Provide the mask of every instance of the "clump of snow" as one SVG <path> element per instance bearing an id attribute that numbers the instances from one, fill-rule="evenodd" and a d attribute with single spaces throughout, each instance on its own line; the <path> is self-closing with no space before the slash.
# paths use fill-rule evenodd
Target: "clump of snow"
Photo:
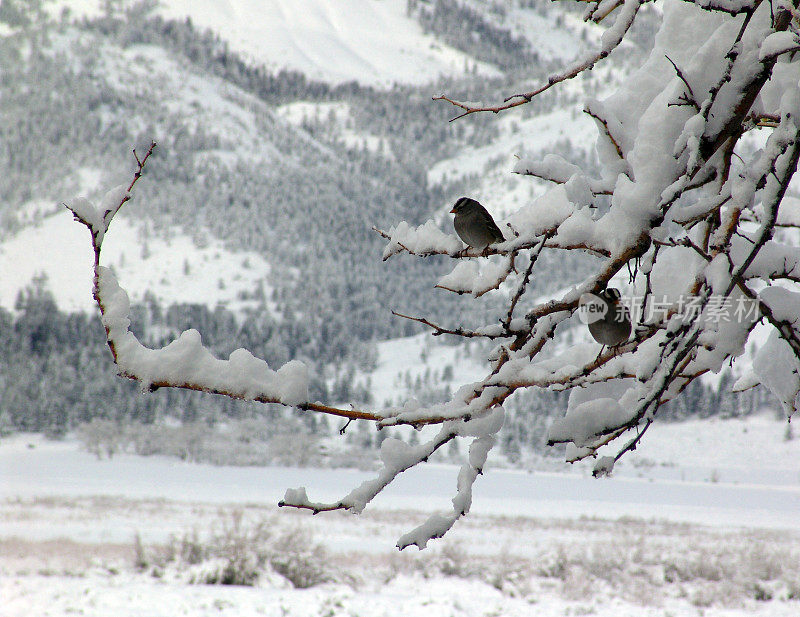
<path id="1" fill-rule="evenodd" d="M 761 44 L 759 54 L 759 60 L 777 56 L 792 50 L 797 50 L 800 45 L 800 40 L 795 32 L 788 31 L 774 32 L 767 36 Z"/>
<path id="2" fill-rule="evenodd" d="M 569 408 L 565 417 L 554 421 L 548 431 L 548 440 L 554 442 L 572 441 L 578 448 L 588 444 L 605 429 L 622 425 L 631 419 L 631 410 L 623 409 L 618 400 L 610 398 L 600 398 L 591 400 Z"/>
<path id="3" fill-rule="evenodd" d="M 425 548 L 429 540 L 442 537 L 452 526 L 452 521 L 450 516 L 439 514 L 433 514 L 422 524 L 413 530 L 404 534 L 398 539 L 397 546 L 401 549 L 410 546 L 415 545 L 421 550 Z"/>
<path id="4" fill-rule="evenodd" d="M 68 209 L 72 211 L 77 220 L 81 221 L 89 227 L 98 248 L 102 243 L 110 222 L 119 209 L 130 196 L 126 185 L 119 185 L 105 193 L 98 207 L 85 198 L 77 198 L 65 204 Z"/>
<path id="5" fill-rule="evenodd" d="M 306 489 L 305 487 L 301 487 L 293 489 L 286 489 L 284 497 L 284 502 L 297 503 L 307 502 L 308 500 Z"/>
<path id="6" fill-rule="evenodd" d="M 381 443 L 380 452 L 380 456 L 382 463 L 386 466 L 394 466 L 406 459 L 411 453 L 411 446 L 402 440 L 394 438 L 387 438 Z"/>
<path id="7" fill-rule="evenodd" d="M 121 372 L 136 377 L 147 387 L 164 383 L 171 385 L 192 385 L 197 389 L 225 392 L 246 399 L 271 400 L 289 405 L 296 405 L 308 401 L 308 368 L 300 361 L 291 361 L 276 372 L 270 369 L 266 362 L 241 349 L 233 352 L 227 361 L 217 359 L 203 346 L 200 333 L 193 329 L 182 332 L 178 338 L 162 349 L 150 349 L 143 346 L 129 330 L 130 305 L 127 293 L 119 286 L 114 276 L 108 268 L 100 267 L 98 271 L 98 292 L 103 308 L 102 321 L 108 333 L 108 339 L 116 354 L 116 362 Z"/>
<path id="8" fill-rule="evenodd" d="M 603 456 L 598 458 L 593 467 L 593 474 L 595 477 L 610 476 L 613 471 L 616 460 L 614 456 Z"/>
<path id="9" fill-rule="evenodd" d="M 779 225 L 800 227 L 800 199 L 786 195 L 781 202 L 776 223 Z"/>
<path id="10" fill-rule="evenodd" d="M 490 261 L 485 259 L 477 260 L 461 260 L 451 272 L 441 277 L 437 282 L 437 286 L 460 293 L 469 293 L 475 296 L 479 296 L 498 287 L 506 278 L 511 270 L 510 257 L 505 257 L 498 261 Z"/>
<path id="11" fill-rule="evenodd" d="M 706 279 L 715 293 L 720 294 L 724 293 L 731 279 L 730 270 L 729 272 L 730 264 L 727 255 L 721 254 L 716 256 L 706 268 L 705 273 Z"/>
<path id="12" fill-rule="evenodd" d="M 100 228 L 102 224 L 102 218 L 93 203 L 85 198 L 79 197 L 65 203 L 66 207 L 73 212 L 78 219 L 86 223 L 94 230 Z"/>
<path id="13" fill-rule="evenodd" d="M 798 408 L 798 394 L 800 390 L 800 363 L 788 343 L 782 339 L 777 331 L 773 331 L 765 343 L 758 352 L 753 361 L 753 370 L 759 381 L 775 395 L 789 416 Z"/>
<path id="14" fill-rule="evenodd" d="M 559 185 L 552 188 L 528 205 L 511 215 L 508 219 L 508 223 L 520 234 L 520 238 L 533 239 L 541 235 L 543 231 L 560 225 L 574 213 L 575 209 L 568 198 L 566 190 L 564 186 Z"/>
<path id="15" fill-rule="evenodd" d="M 761 383 L 759 377 L 751 370 L 749 370 L 743 374 L 736 380 L 731 388 L 731 392 L 742 392 L 757 386 Z"/>
<path id="16" fill-rule="evenodd" d="M 383 255 L 384 260 L 404 250 L 408 250 L 419 255 L 441 252 L 449 254 L 455 254 L 465 247 L 455 235 L 446 234 L 439 229 L 433 220 L 428 220 L 425 224 L 415 227 L 410 226 L 407 222 L 403 221 L 391 227 L 388 233 L 390 237 L 389 242 L 385 248 Z"/>

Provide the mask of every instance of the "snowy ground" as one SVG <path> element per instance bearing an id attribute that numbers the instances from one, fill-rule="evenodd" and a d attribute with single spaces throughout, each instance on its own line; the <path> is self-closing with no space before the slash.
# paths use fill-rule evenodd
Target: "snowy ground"
<path id="1" fill-rule="evenodd" d="M 397 536 L 423 521 L 429 511 L 445 508 L 455 483 L 456 467 L 434 465 L 406 474 L 359 517 L 334 512 L 317 516 L 275 508 L 286 487 L 307 486 L 312 499 L 336 498 L 370 475 L 366 472 L 316 469 L 232 468 L 188 464 L 165 458 L 124 455 L 103 462 L 79 450 L 76 441 L 47 442 L 36 436 L 18 436 L 0 442 L 0 538 L 3 615 L 325 615 L 517 615 L 682 616 L 686 615 L 786 617 L 800 613 L 800 440 L 783 441 L 784 424 L 765 416 L 748 420 L 662 425 L 642 447 L 638 465 L 621 466 L 615 479 L 595 481 L 573 466 L 570 473 L 522 472 L 490 468 L 476 486 L 474 512 L 426 551 L 397 553 L 393 546 Z M 214 547 L 221 530 L 231 529 L 236 511 L 241 514 L 242 551 L 254 550 L 253 529 L 265 529 L 265 546 L 280 546 L 280 555 L 303 568 L 319 568 L 321 584 L 299 590 L 268 564 L 253 587 L 188 583 L 218 562 L 208 556 L 192 566 L 164 557 L 183 545 Z M 132 540 L 137 533 L 144 547 L 137 557 Z"/>

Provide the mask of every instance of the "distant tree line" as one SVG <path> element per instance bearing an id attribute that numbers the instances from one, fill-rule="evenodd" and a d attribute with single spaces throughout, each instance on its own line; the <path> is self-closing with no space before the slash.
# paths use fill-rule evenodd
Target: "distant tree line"
<path id="1" fill-rule="evenodd" d="M 333 87 L 288 70 L 275 73 L 247 63 L 214 33 L 199 30 L 188 20 L 167 20 L 147 12 L 148 2 L 75 24 L 68 14 L 53 22 L 37 3 L 0 3 L 0 20 L 20 30 L 0 38 L 0 237 L 12 234 L 23 225 L 18 212 L 31 200 L 59 202 L 80 189 L 80 170 L 101 167 L 108 185 L 129 168 L 120 144 L 138 145 L 155 137 L 160 149 L 130 207 L 137 218 L 160 229 L 185 228 L 201 243 L 210 235 L 223 239 L 233 248 L 260 252 L 272 266 L 269 292 L 255 289 L 256 308 L 244 315 L 202 305 L 162 306 L 150 295 L 134 309 L 134 331 L 157 344 L 186 327 L 195 327 L 222 357 L 242 346 L 277 366 L 294 357 L 310 362 L 322 377 L 312 384 L 312 398 L 366 401 L 370 392 L 352 376 L 375 365 L 376 341 L 419 333 L 416 323 L 391 317 L 390 308 L 436 317 L 445 325 L 461 322 L 469 311 L 484 316 L 498 310 L 489 299 L 474 300 L 429 291 L 451 262 L 445 258 L 381 263 L 382 242 L 370 228 L 404 220 L 416 224 L 445 209 L 447 199 L 469 191 L 479 178 L 467 176 L 456 185 L 432 185 L 427 177 L 430 166 L 467 148 L 485 146 L 497 134 L 496 124 L 480 122 L 446 123 L 451 110 L 430 102 L 431 87 L 397 86 L 385 93 L 353 83 Z M 94 418 L 152 423 L 168 417 L 184 421 L 290 413 L 262 406 L 170 390 L 140 397 L 134 384 L 114 376 L 97 316 L 59 312 L 43 278 L 20 294 L 13 312 L 0 308 L 0 429 L 44 431 L 56 436 Z M 267 103 L 267 109 L 297 100 L 347 103 L 354 129 L 384 138 L 388 147 L 382 152 L 342 144 L 335 118 L 307 119 L 302 128 L 289 127 L 266 113 L 254 131 L 282 157 L 267 161 L 242 156 L 236 143 L 211 127 L 194 127 L 184 110 L 171 108 L 169 94 L 145 80 L 132 85 L 135 97 L 110 78 L 96 50 L 117 50 L 140 43 L 160 47 L 186 60 L 186 70 L 200 76 L 211 74 Z M 480 99 L 510 80 L 525 43 L 468 7 L 444 0 L 419 10 L 418 18 L 430 32 L 448 32 L 453 45 L 510 70 L 509 77 L 444 80 L 436 85 L 457 96 Z M 508 454 L 539 446 L 547 419 L 564 411 L 563 394 L 510 400 L 503 447 Z M 723 388 L 724 374 L 719 389 L 695 381 L 670 408 L 670 416 L 747 414 L 767 400 L 759 389 L 735 397 Z M 533 287 L 540 294 L 564 285 L 564 270 L 582 277 L 589 263 L 580 258 L 543 256 Z M 590 147 L 565 140 L 554 144 L 537 144 L 588 168 L 594 155 Z M 448 396 L 434 371 L 412 387 L 426 403 Z M 522 114 L 544 113 L 560 106 L 567 94 L 531 103 Z M 528 74 L 547 70 L 530 52 Z M 456 30 L 454 16 L 462 16 L 470 27 Z"/>

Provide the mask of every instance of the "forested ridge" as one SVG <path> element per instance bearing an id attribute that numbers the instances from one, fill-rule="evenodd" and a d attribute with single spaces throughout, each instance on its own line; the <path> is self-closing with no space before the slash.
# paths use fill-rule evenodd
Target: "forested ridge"
<path id="1" fill-rule="evenodd" d="M 466 147 L 479 147 L 495 138 L 492 122 L 448 122 L 452 110 L 431 102 L 431 86 L 396 86 L 388 92 L 353 83 L 332 86 L 291 71 L 271 72 L 247 62 L 212 32 L 197 30 L 190 21 L 167 20 L 146 10 L 112 12 L 97 19 L 48 18 L 32 9 L 28 16 L 12 15 L 8 4 L 0 16 L 13 32 L 0 38 L 0 196 L 1 239 L 10 237 L 25 225 L 18 212 L 31 199 L 52 201 L 53 207 L 79 190 L 79 169 L 101 163 L 105 174 L 100 188 L 124 182 L 131 167 L 129 148 L 157 140 L 158 148 L 129 208 L 159 235 L 174 227 L 190 230 L 200 243 L 207 237 L 222 238 L 229 247 L 259 252 L 270 262 L 269 296 L 254 288 L 255 309 L 236 313 L 222 306 L 168 304 L 146 297 L 136 305 L 133 329 L 145 340 L 160 345 L 185 328 L 196 328 L 221 357 L 242 346 L 276 367 L 295 357 L 310 363 L 321 377 L 312 383 L 311 399 L 371 402 L 367 379 L 353 380 L 375 366 L 377 342 L 421 332 L 413 322 L 392 317 L 391 309 L 455 324 L 468 314 L 493 315 L 492 300 L 458 297 L 431 289 L 448 264 L 446 259 L 380 261 L 383 241 L 371 230 L 405 220 L 414 225 L 449 209 L 448 202 L 468 191 L 475 178 L 465 176 L 456 184 L 431 184 L 426 174 L 432 165 Z M 176 391 L 140 394 L 134 384 L 115 375 L 97 315 L 61 312 L 41 277 L 20 295 L 13 311 L 0 308 L 0 425 L 3 431 L 28 430 L 60 435 L 98 417 L 115 422 L 157 423 L 169 418 L 190 422 L 263 415 L 303 422 L 307 431 L 325 436 L 335 428 L 262 406 Z M 503 68 L 505 77 L 440 80 L 435 89 L 480 100 L 517 82 L 520 75 L 545 75 L 554 65 L 502 24 L 502 14 L 485 16 L 461 3 L 439 0 L 433 4 L 410 2 L 408 12 L 454 47 L 464 46 L 463 24 L 467 22 L 476 57 Z M 263 152 L 244 151 L 233 132 L 192 120 L 192 108 L 169 97 L 174 84 L 167 79 L 144 79 L 118 55 L 138 49 L 157 50 L 174 63 L 191 75 L 204 79 L 252 114 Z M 510 399 L 502 444 L 511 459 L 542 445 L 545 425 L 565 407 L 563 394 L 523 395 Z M 671 417 L 748 414 L 769 401 L 761 389 L 738 396 L 729 393 L 730 376 L 723 375 L 718 388 L 696 382 L 670 410 Z M 297 127 L 280 120 L 274 110 L 296 101 L 346 104 L 348 129 L 380 138 L 380 149 L 344 142 L 337 117 L 309 116 Z M 590 258 L 565 256 L 542 263 L 533 286 L 542 295 L 582 274 Z M 424 382 L 408 384 L 420 397 L 445 397 L 441 367 L 434 367 Z M 592 146 L 564 142 L 532 146 L 554 150 L 570 160 L 592 162 Z M 572 100 L 572 94 L 559 94 L 528 105 L 522 117 L 548 112 Z"/>

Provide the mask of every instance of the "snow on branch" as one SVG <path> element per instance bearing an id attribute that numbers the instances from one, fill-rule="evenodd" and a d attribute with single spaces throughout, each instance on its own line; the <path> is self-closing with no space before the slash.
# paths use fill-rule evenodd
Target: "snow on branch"
<path id="1" fill-rule="evenodd" d="M 684 1 L 691 2 L 704 10 L 712 12 L 719 12 L 728 14 L 735 17 L 743 13 L 751 13 L 760 4 L 761 0 L 686 0 Z"/>
<path id="2" fill-rule="evenodd" d="M 608 474 L 619 457 L 637 447 L 659 407 L 681 393 L 691 381 L 739 355 L 759 318 L 767 320 L 794 355 L 800 359 L 799 315 L 794 309 L 800 292 L 771 287 L 771 281 L 796 282 L 799 249 L 771 241 L 772 232 L 778 224 L 796 225 L 800 218 L 780 213 L 780 204 L 797 165 L 795 118 L 799 71 L 794 63 L 775 65 L 776 58 L 796 51 L 796 33 L 787 31 L 790 11 L 776 10 L 774 19 L 760 3 L 701 3 L 701 9 L 746 16 L 733 25 L 724 18 L 700 19 L 693 7 L 667 1 L 661 37 L 642 70 L 641 87 L 634 77 L 601 106 L 591 101 L 585 109 L 597 120 L 601 140 L 606 139 L 603 181 L 593 179 L 575 165 L 549 154 L 543 161 L 519 161 L 513 171 L 542 178 L 563 186 L 577 182 L 592 194 L 613 194 L 611 211 L 601 216 L 573 205 L 549 227 L 521 224 L 519 219 L 526 214 L 541 218 L 542 202 L 510 216 L 509 223 L 526 241 L 525 250 L 546 228 L 553 239 L 545 243 L 589 247 L 608 259 L 598 271 L 563 297 L 532 308 L 526 316 L 528 331 L 517 321 L 514 340 L 498 357 L 490 385 L 560 389 L 585 388 L 581 397 L 571 397 L 566 417 L 551 428 L 550 441 L 571 443 L 570 461 L 597 455 L 599 450 L 633 429 L 639 428 L 614 456 L 600 458 L 595 471 Z M 579 296 L 602 289 L 631 259 L 644 265 L 633 277 L 634 289 L 643 287 L 644 295 L 635 340 L 621 345 L 613 353 L 594 356 L 583 345 L 574 345 L 540 360 L 536 358 L 554 337 L 555 328 L 576 313 Z M 738 173 L 732 174 L 732 153 L 748 125 L 774 128 L 765 148 Z M 797 380 L 788 380 L 789 388 L 771 388 L 793 414 Z M 649 298 L 675 298 L 655 317 L 646 318 Z M 755 111 L 753 103 L 765 94 L 779 105 Z M 666 220 L 683 228 L 666 241 L 661 225 Z M 675 259 L 683 246 L 695 254 L 696 260 Z M 461 106 L 468 113 L 508 109 Z M 757 293 L 747 282 L 756 279 L 769 287 Z M 735 306 L 738 314 L 720 318 L 721 312 Z M 756 233 L 746 227 L 746 220 L 760 223 Z M 780 71 L 781 79 L 769 84 L 773 72 Z M 516 248 L 510 243 L 497 249 L 501 253 Z M 697 42 L 690 44 L 684 35 L 690 32 Z"/>
<path id="3" fill-rule="evenodd" d="M 185 331 L 176 339 L 161 349 L 150 349 L 142 345 L 130 330 L 130 305 L 127 294 L 120 286 L 110 270 L 101 266 L 98 271 L 97 295 L 102 301 L 102 322 L 106 330 L 109 345 L 114 351 L 121 375 L 133 377 L 149 390 L 161 387 L 177 387 L 216 393 L 225 393 L 234 398 L 279 403 L 286 405 L 298 405 L 308 401 L 308 372 L 305 365 L 297 361 L 291 361 L 276 371 L 271 370 L 267 363 L 243 349 L 234 350 L 227 360 L 216 359 L 203 345 L 199 332 L 193 329 Z"/>
<path id="4" fill-rule="evenodd" d="M 105 194 L 98 208 L 86 199 L 77 199 L 65 204 L 77 220 L 90 229 L 95 258 L 94 295 L 99 307 L 109 346 L 121 375 L 139 381 L 145 389 L 153 390 L 162 387 L 176 387 L 216 393 L 223 393 L 235 398 L 295 405 L 306 403 L 308 398 L 308 375 L 306 367 L 301 362 L 293 361 L 274 371 L 264 362 L 243 349 L 232 352 L 228 360 L 216 359 L 202 344 L 200 334 L 195 330 L 188 330 L 162 349 L 150 349 L 141 344 L 130 330 L 130 304 L 127 293 L 121 288 L 111 270 L 99 264 L 103 240 L 114 217 L 123 205 L 132 198 L 132 192 L 157 144 L 152 142 L 145 156 L 140 159 L 134 149 L 137 167 L 130 185 L 117 187 Z"/>
<path id="5" fill-rule="evenodd" d="M 94 297 L 99 307 L 109 346 L 120 375 L 138 381 L 147 390 L 169 387 L 188 389 L 266 403 L 275 403 L 355 419 L 382 420 L 384 416 L 351 409 L 340 409 L 308 401 L 308 370 L 300 361 L 291 361 L 276 371 L 244 349 L 233 351 L 227 360 L 218 359 L 204 346 L 199 333 L 194 328 L 181 333 L 177 339 L 160 349 L 150 349 L 140 343 L 130 329 L 130 304 L 127 293 L 119 285 L 111 270 L 99 265 L 103 240 L 114 217 L 123 205 L 132 198 L 132 192 L 156 146 L 153 141 L 142 158 L 133 150 L 137 166 L 131 184 L 118 186 L 105 194 L 98 207 L 86 199 L 78 198 L 64 204 L 73 214 L 76 220 L 89 228 L 94 254 Z"/>
<path id="6" fill-rule="evenodd" d="M 563 184 L 580 182 L 593 195 L 610 195 L 613 191 L 613 183 L 585 176 L 579 167 L 567 161 L 557 154 L 548 154 L 542 160 L 526 159 L 519 159 L 511 171 L 516 174 L 533 176 L 557 184 Z"/>
<path id="7" fill-rule="evenodd" d="M 514 267 L 514 252 L 510 256 L 504 257 L 500 263 L 488 262 L 479 265 L 477 261 L 460 261 L 450 273 L 441 277 L 435 287 L 459 294 L 470 294 L 475 297 L 479 297 L 491 291 L 498 289 L 513 271 Z"/>
<path id="8" fill-rule="evenodd" d="M 154 141 L 143 158 L 133 151 L 137 165 L 133 181 L 108 192 L 98 207 L 82 197 L 64 204 L 78 221 L 89 229 L 94 253 L 94 296 L 99 307 L 109 346 L 120 376 L 138 381 L 146 391 L 161 388 L 183 388 L 240 399 L 295 407 L 301 410 L 375 421 L 380 426 L 442 424 L 439 434 L 424 445 L 412 447 L 397 439 L 384 440 L 381 452 L 384 468 L 375 480 L 367 482 L 333 505 L 308 501 L 305 489 L 289 489 L 279 505 L 320 511 L 342 509 L 359 512 L 403 471 L 426 460 L 443 445 L 455 438 L 473 438 L 469 456 L 459 475 L 453 513 L 434 517 L 427 524 L 401 539 L 400 548 L 413 544 L 423 548 L 429 539 L 439 537 L 470 509 L 472 485 L 479 474 L 502 423 L 502 398 L 489 390 L 480 393 L 464 387 L 451 402 L 426 409 L 411 401 L 402 407 L 373 412 L 337 408 L 308 400 L 309 371 L 303 363 L 293 360 L 276 370 L 243 348 L 232 352 L 228 359 L 218 359 L 204 346 L 199 331 L 192 329 L 183 332 L 173 341 L 160 349 L 151 349 L 143 345 L 130 330 L 130 304 L 128 296 L 110 269 L 100 265 L 103 240 L 114 217 L 123 205 L 133 197 L 132 192 L 156 146 Z M 465 331 L 448 331 L 459 336 L 470 336 Z"/>
<path id="9" fill-rule="evenodd" d="M 431 440 L 416 446 L 412 446 L 399 439 L 390 438 L 382 441 L 380 453 L 382 467 L 375 478 L 366 481 L 338 501 L 330 503 L 310 502 L 304 487 L 287 490 L 279 506 L 311 510 L 315 515 L 319 512 L 344 509 L 358 514 L 391 482 L 401 473 L 428 459 L 433 453 L 456 437 L 473 437 L 468 456 L 458 475 L 456 495 L 453 499 L 453 512 L 444 515 L 435 514 L 419 527 L 401 536 L 397 544 L 400 550 L 414 544 L 422 550 L 430 539 L 442 537 L 458 519 L 468 513 L 472 499 L 472 488 L 477 477 L 481 473 L 489 452 L 495 443 L 495 435 L 503 425 L 503 412 L 501 407 L 478 418 L 462 421 L 445 423 L 437 434 Z"/>
<path id="10" fill-rule="evenodd" d="M 470 440 L 469 452 L 458 473 L 452 511 L 436 514 L 398 540 L 398 547 L 419 546 L 445 534 L 471 507 L 472 489 L 502 426 L 505 401 L 521 389 L 570 391 L 566 414 L 550 426 L 549 443 L 567 443 L 567 461 L 595 458 L 594 475 L 608 475 L 621 457 L 633 451 L 654 427 L 659 410 L 702 375 L 719 372 L 752 346 L 751 335 L 760 322 L 772 332 L 734 387 L 739 390 L 761 384 L 772 392 L 790 417 L 800 402 L 800 249 L 775 231 L 800 226 L 800 200 L 787 194 L 800 157 L 800 77 L 795 2 L 770 5 L 759 0 L 662 0 L 663 20 L 648 59 L 603 100 L 584 102 L 584 109 L 596 120 L 599 169 L 587 170 L 554 155 L 517 162 L 512 172 L 552 181 L 545 193 L 497 222 L 506 239 L 479 250 L 465 247 L 452 230 L 442 230 L 433 219 L 415 227 L 402 220 L 387 230 L 374 230 L 387 241 L 382 259 L 407 254 L 422 258 L 440 254 L 454 259 L 454 269 L 439 280 L 437 286 L 467 296 L 486 295 L 498 303 L 500 319 L 447 327 L 426 316 L 395 315 L 424 325 L 433 335 L 492 340 L 484 378 L 461 386 L 447 402 L 424 405 L 412 399 L 400 406 L 370 412 L 307 401 L 307 369 L 294 360 L 275 371 L 243 349 L 224 360 L 213 357 L 192 329 L 162 349 L 146 349 L 129 330 L 129 300 L 109 270 L 99 266 L 101 242 L 115 214 L 130 196 L 153 147 L 138 161 L 134 181 L 107 194 L 98 209 L 84 199 L 67 205 L 90 230 L 95 254 L 95 294 L 120 375 L 141 381 L 147 388 L 176 387 L 296 407 L 305 411 L 373 421 L 378 426 L 438 424 L 438 431 L 420 446 L 389 438 L 381 446 L 381 467 L 376 476 L 333 503 L 312 501 L 304 487 L 288 490 L 280 505 L 318 512 L 333 510 L 360 512 L 402 472 L 424 462 L 451 440 Z M 613 13 L 615 20 L 602 36 L 600 50 L 551 76 L 545 85 L 490 108 L 440 97 L 463 110 L 459 117 L 482 111 L 499 112 L 525 103 L 544 91 L 591 68 L 623 42 L 644 0 L 591 0 L 586 16 L 596 22 Z M 540 255 L 548 250 L 589 252 L 595 258 L 588 274 L 576 280 L 567 271 L 562 289 L 550 297 L 531 297 Z M 623 322 L 623 328 L 587 320 L 586 299 L 601 299 L 608 315 Z M 768 132 L 761 150 L 743 147 L 742 136 L 755 129 Z M 608 195 L 600 209 L 594 202 L 598 195 Z"/>

